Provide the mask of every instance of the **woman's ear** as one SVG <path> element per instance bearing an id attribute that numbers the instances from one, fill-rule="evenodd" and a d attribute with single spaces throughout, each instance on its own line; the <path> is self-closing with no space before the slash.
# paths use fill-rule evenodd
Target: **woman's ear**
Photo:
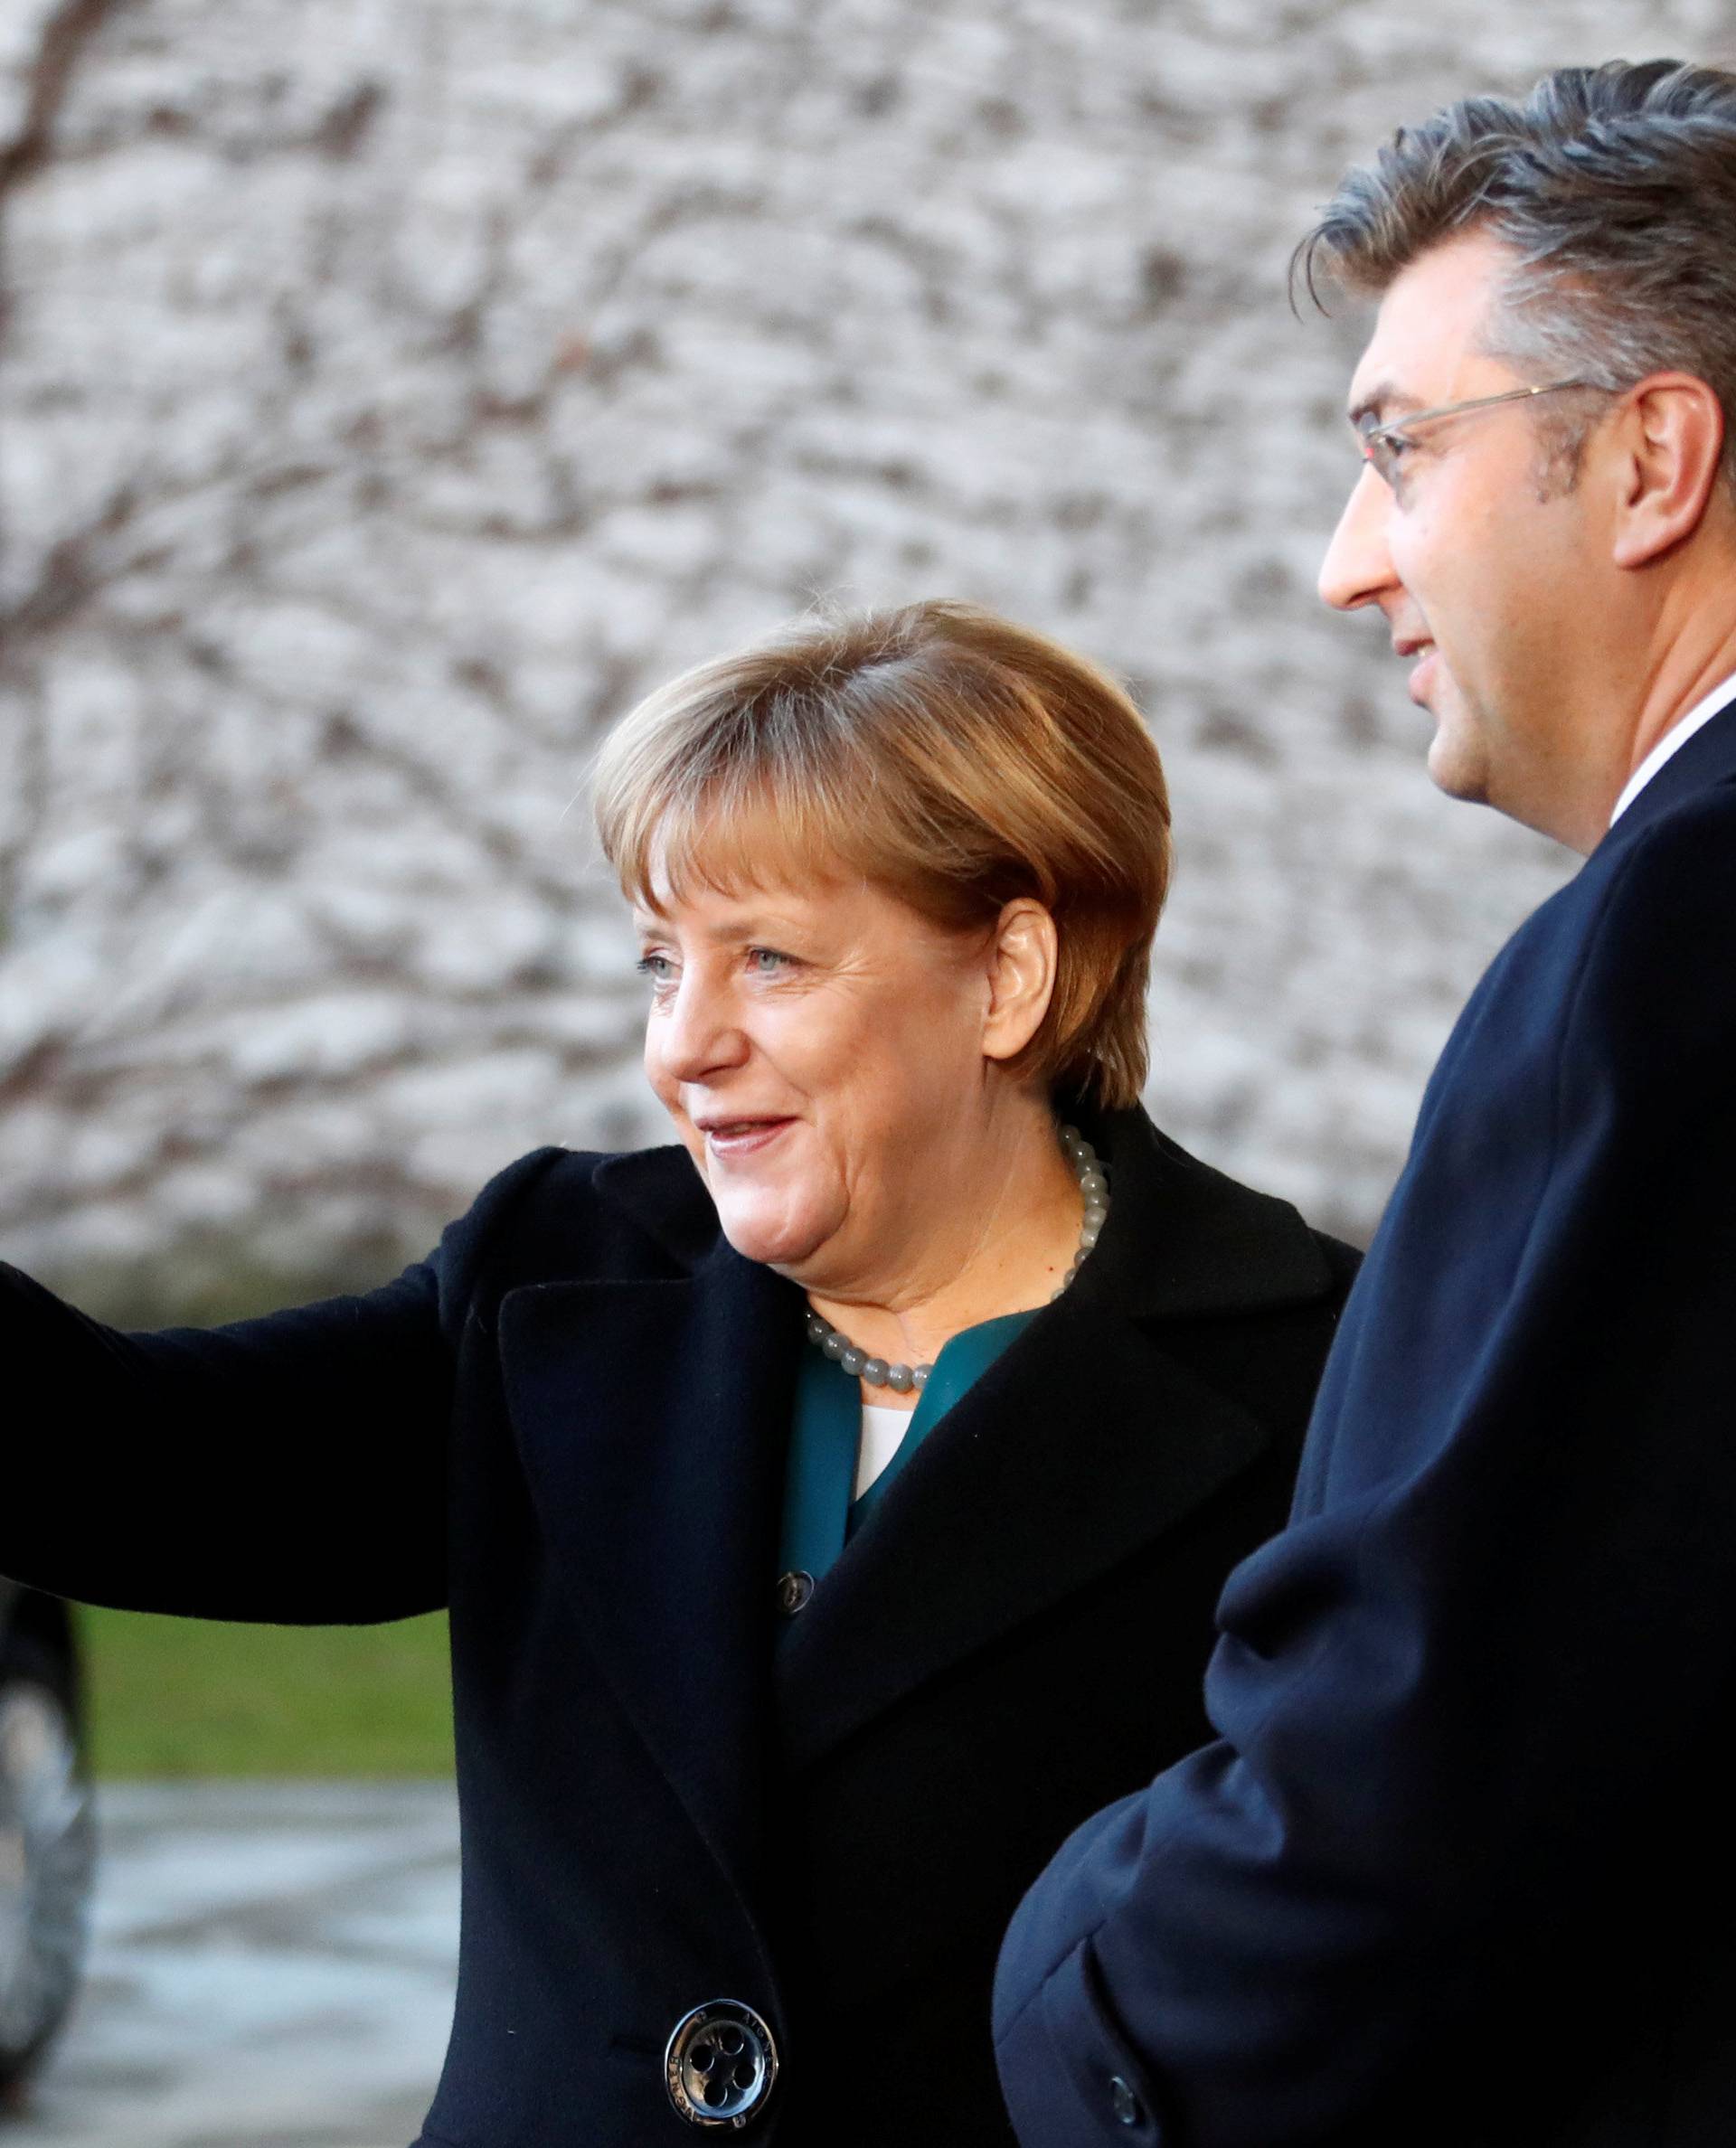
<path id="1" fill-rule="evenodd" d="M 1000 1061 L 1014 1059 L 1035 1035 L 1051 1004 L 1057 975 L 1058 934 L 1049 909 L 1033 899 L 1020 898 L 1004 905 L 990 937 L 986 952 L 987 1002 L 982 1045 L 986 1056 Z"/>

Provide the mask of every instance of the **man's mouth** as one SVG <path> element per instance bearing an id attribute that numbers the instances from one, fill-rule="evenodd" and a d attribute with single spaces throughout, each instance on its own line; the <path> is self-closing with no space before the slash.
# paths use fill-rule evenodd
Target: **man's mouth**
<path id="1" fill-rule="evenodd" d="M 1409 676 L 1408 688 L 1410 700 L 1420 703 L 1427 690 L 1438 652 L 1433 641 L 1426 637 L 1400 639 L 1394 642 L 1394 652 L 1401 657 L 1415 656 L 1420 658 Z"/>

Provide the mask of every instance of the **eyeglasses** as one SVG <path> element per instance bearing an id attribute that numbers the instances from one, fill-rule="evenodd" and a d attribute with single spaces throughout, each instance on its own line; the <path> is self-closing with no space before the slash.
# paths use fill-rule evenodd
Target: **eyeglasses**
<path id="1" fill-rule="evenodd" d="M 1358 439 L 1363 456 L 1390 487 L 1395 485 L 1402 451 L 1416 444 L 1408 438 L 1410 429 L 1422 423 L 1575 388 L 1587 388 L 1600 385 L 1578 377 L 1545 384 L 1514 389 L 1415 412 L 1389 425 L 1359 428 Z"/>

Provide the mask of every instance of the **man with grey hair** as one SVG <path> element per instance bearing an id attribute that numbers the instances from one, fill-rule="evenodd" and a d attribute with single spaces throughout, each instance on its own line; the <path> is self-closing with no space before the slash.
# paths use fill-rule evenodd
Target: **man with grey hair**
<path id="1" fill-rule="evenodd" d="M 1410 1156 L 1347 1309 L 1319 1398 L 1288 1527 L 1231 1576 L 1207 1689 L 1217 1740 L 1074 1833 L 1022 1905 L 1002 1954 L 994 2022 L 1005 2097 L 1025 2148 L 1137 2140 L 1175 2147 L 1729 2148 L 1736 2140 L 1736 1840 L 1724 1753 L 1736 1677 L 1736 75 L 1662 61 L 1552 73 L 1523 102 L 1465 99 L 1349 174 L 1298 258 L 1307 272 L 1380 301 L 1349 403 L 1364 464 L 1321 570 L 1328 603 L 1380 609 L 1434 729 L 1434 780 L 1562 839 L 1589 862 L 1503 950 L 1465 1011 L 1427 1091 Z"/>

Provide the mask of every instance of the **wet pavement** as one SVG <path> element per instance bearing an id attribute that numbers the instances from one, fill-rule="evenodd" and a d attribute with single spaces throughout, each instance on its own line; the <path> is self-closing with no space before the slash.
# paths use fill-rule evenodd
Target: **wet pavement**
<path id="1" fill-rule="evenodd" d="M 451 2017 L 458 1929 L 458 1879 L 457 1802 L 448 1785 L 250 1784 L 104 1785 L 99 1797 L 101 1843 L 99 1889 L 86 1986 L 71 2020 L 24 2111 L 0 2117 L 0 2148 L 402 2148 L 416 2136 L 438 2076 Z"/>

